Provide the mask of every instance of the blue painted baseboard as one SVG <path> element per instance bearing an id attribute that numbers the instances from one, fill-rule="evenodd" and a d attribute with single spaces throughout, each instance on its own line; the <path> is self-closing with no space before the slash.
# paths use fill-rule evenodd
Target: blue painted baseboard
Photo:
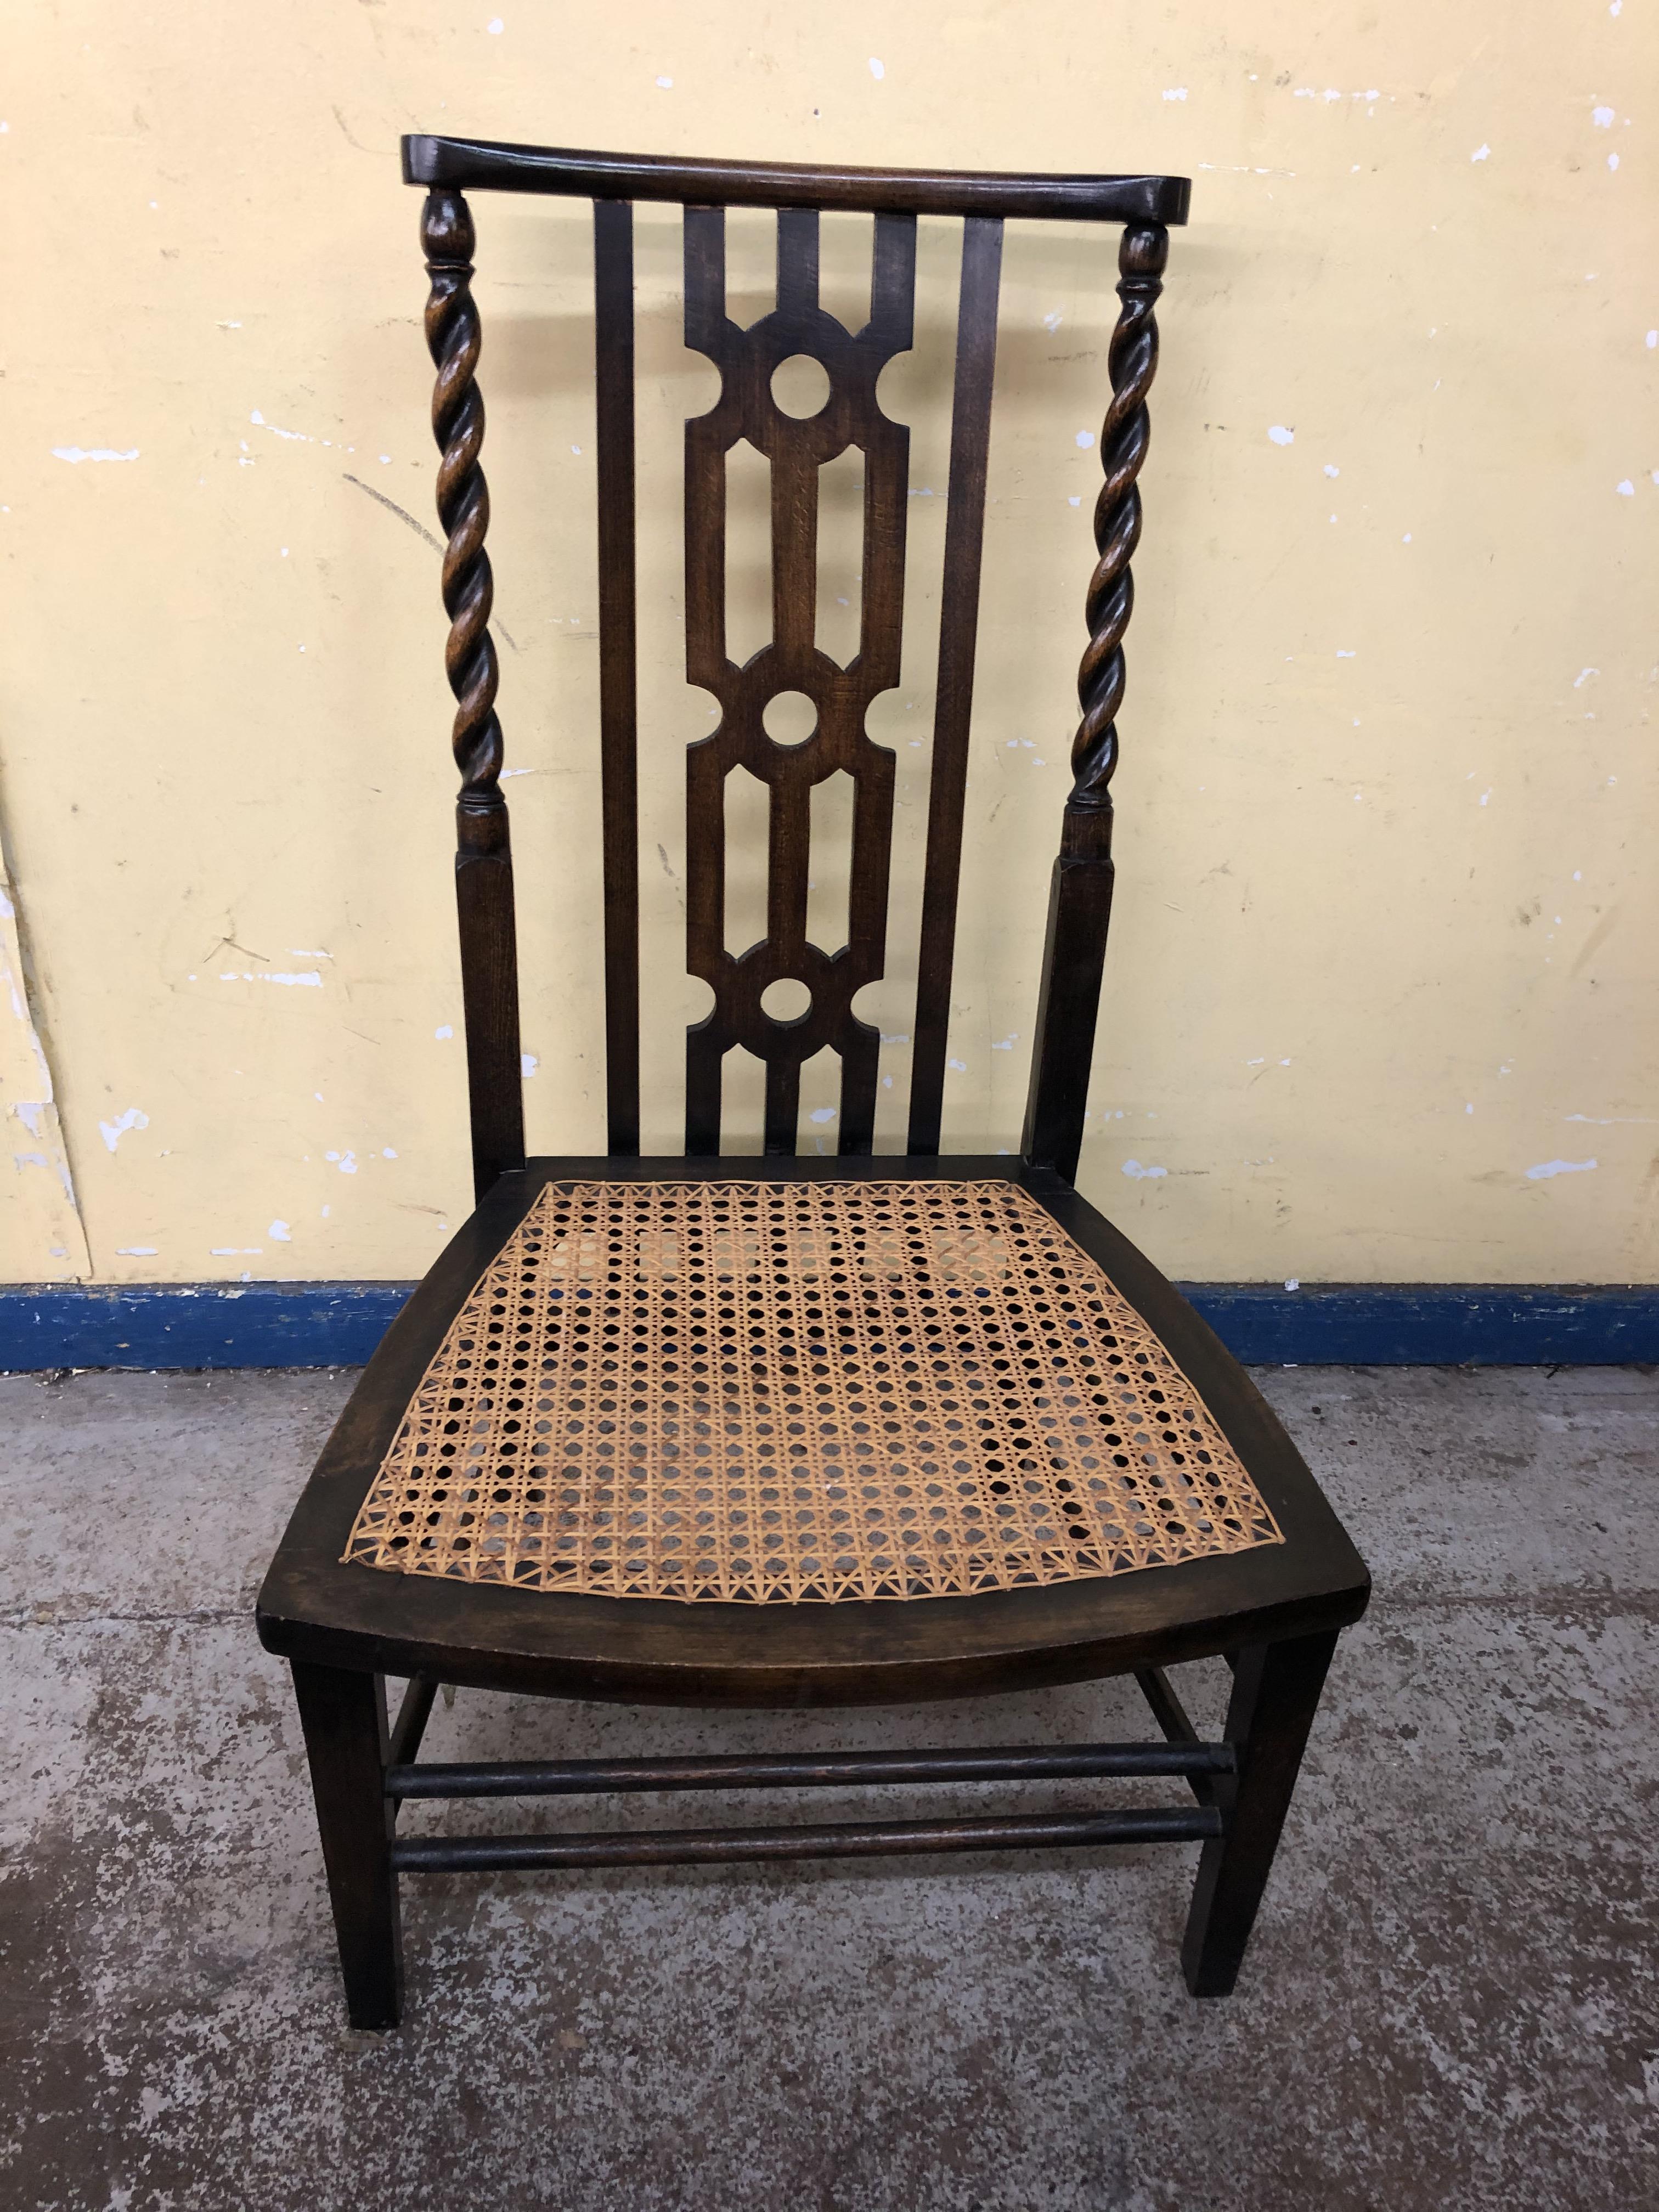
<path id="1" fill-rule="evenodd" d="M 1589 1364 L 1659 1363 L 1659 1285 L 1310 1285 L 1291 1292 L 1279 1285 L 1183 1285 L 1186 1293 L 1240 1359 L 1257 1364 Z M 38 1370 L 61 1368 L 166 1369 L 354 1366 L 365 1362 L 414 1286 L 404 1282 L 160 1285 L 0 1285 L 0 1370 Z"/>
<path id="2" fill-rule="evenodd" d="M 1237 1358 L 1247 1364 L 1511 1365 L 1647 1364 L 1659 1362 L 1659 1285 L 1568 1286 L 1483 1285 L 1307 1285 L 1292 1292 L 1278 1285 L 1182 1285 L 1182 1289 Z"/>

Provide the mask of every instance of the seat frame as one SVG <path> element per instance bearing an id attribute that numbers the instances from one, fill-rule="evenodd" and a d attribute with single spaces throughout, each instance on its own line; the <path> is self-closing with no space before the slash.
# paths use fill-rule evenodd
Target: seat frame
<path id="1" fill-rule="evenodd" d="M 1177 1290 L 1073 1188 L 1111 894 L 1109 793 L 1150 368 L 1149 320 L 1170 222 L 1185 219 L 1184 179 L 1000 178 L 688 163 L 422 139 L 404 141 L 405 176 L 430 188 L 423 226 L 432 276 L 441 514 L 452 536 L 445 582 L 463 783 L 458 866 L 477 1206 L 386 1334 L 353 1393 L 283 1536 L 257 1602 L 260 1640 L 292 1663 L 351 2020 L 361 2029 L 395 2026 L 404 2001 L 398 1884 L 404 1873 L 696 1863 L 1196 1840 L 1202 1845 L 1182 1965 L 1195 1996 L 1231 1990 L 1263 1893 L 1338 1632 L 1365 1610 L 1368 1573 L 1304 1462 L 1249 1378 Z M 907 1156 L 875 1158 L 857 1139 L 834 1160 L 793 1156 L 793 1093 L 769 1058 L 766 1157 L 722 1159 L 708 1142 L 706 1091 L 685 1158 L 639 1158 L 636 1027 L 637 915 L 617 914 L 632 880 L 624 852 L 633 818 L 631 426 L 626 530 L 601 499 L 601 590 L 625 633 L 627 663 L 605 662 L 607 965 L 611 1151 L 602 1158 L 525 1158 L 518 1089 L 516 967 L 483 534 L 469 221 L 459 185 L 594 195 L 602 346 L 617 337 L 617 191 L 688 204 L 874 208 L 968 216 L 951 494 L 962 592 L 941 643 L 941 745 L 964 774 L 967 711 L 957 634 L 967 621 L 969 691 L 978 553 L 963 568 L 956 441 L 990 397 L 981 290 L 969 327 L 970 274 L 1005 212 L 1127 222 L 1102 500 L 1073 790 L 1054 872 L 1027 1123 L 1020 1156 L 939 1156 L 936 1074 L 919 1070 Z M 428 1365 L 475 1284 L 549 1182 L 1006 1179 L 1036 1199 L 1150 1323 L 1218 1423 L 1278 1523 L 1284 1543 L 1119 1575 L 969 1596 L 791 1606 L 557 1594 L 344 1564 L 349 1529 Z M 439 1685 L 619 1704 L 765 1710 L 876 1705 L 983 1695 L 1133 1674 L 1162 1740 L 1079 1747 L 433 1765 L 416 1757 Z M 852 1824 L 448 1838 L 398 1834 L 405 1799 L 1106 1778 L 1178 1778 L 1193 1800 L 1173 1807 Z M 928 879 L 921 977 L 942 1079 L 962 793 L 939 800 L 936 768 Z M 1222 1736 L 1201 1739 L 1164 1671 L 1175 1662 L 1221 1657 L 1233 1671 Z M 727 1010 L 727 1032 L 799 1069 L 790 1024 L 747 1027 Z M 983 501 L 983 436 L 963 465 Z M 387 1717 L 386 1677 L 408 1682 L 395 1723 Z M 843 1068 L 864 1052 L 854 1024 Z"/>

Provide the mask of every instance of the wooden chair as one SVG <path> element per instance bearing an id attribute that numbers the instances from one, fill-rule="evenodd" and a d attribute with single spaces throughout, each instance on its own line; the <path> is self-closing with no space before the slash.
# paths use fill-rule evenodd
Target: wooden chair
<path id="1" fill-rule="evenodd" d="M 292 1661 L 352 2022 L 384 2029 L 401 2010 L 398 1877 L 432 1870 L 565 1868 L 1199 1840 L 1202 1849 L 1182 1963 L 1194 1996 L 1231 1991 L 1258 1909 L 1338 1632 L 1365 1608 L 1367 1571 L 1297 1452 L 1250 1381 L 1187 1302 L 1074 1188 L 1111 894 L 1110 795 L 1167 227 L 1186 218 L 1185 179 L 963 174 L 658 160 L 418 137 L 404 141 L 405 180 L 423 185 L 428 308 L 459 798 L 457 872 L 477 1206 L 369 1362 L 287 1529 L 258 1602 L 261 1640 Z M 594 203 L 608 1133 L 604 1158 L 524 1156 L 513 889 L 490 613 L 469 188 L 589 196 Z M 1073 773 L 1052 882 L 1026 1122 L 1019 1157 L 939 1157 L 1003 222 L 1021 216 L 1121 225 L 1119 292 Z M 720 402 L 686 426 L 687 676 L 720 702 L 718 729 L 688 750 L 688 965 L 716 994 L 712 1013 L 688 1032 L 685 1158 L 639 1158 L 632 201 L 684 206 L 686 340 L 720 368 Z M 965 222 L 908 1153 L 872 1158 L 879 1040 L 851 1002 L 884 969 L 894 757 L 864 734 L 867 705 L 898 682 L 908 434 L 875 405 L 880 368 L 910 345 L 916 216 Z M 1164 1741 L 1073 1747 L 431 1765 L 416 1756 L 438 1685 L 643 1705 L 799 1709 L 966 1697 L 1134 1673 Z M 1185 1778 L 1191 1804 L 851 1825 L 447 1838 L 397 1834 L 406 1799 L 1147 1775 Z M 772 463 L 774 641 L 740 667 L 725 655 L 725 453 L 745 437 Z M 862 650 L 842 667 L 814 645 L 817 471 L 852 442 L 866 457 Z M 739 763 L 769 786 L 769 934 L 738 957 L 725 946 L 723 780 Z M 848 943 L 825 950 L 805 935 L 810 788 L 841 769 L 856 785 Z M 818 215 L 823 209 L 874 211 L 871 319 L 854 335 L 817 306 Z M 757 204 L 778 211 L 777 310 L 744 330 L 724 312 L 724 209 Z M 766 1062 L 764 1158 L 720 1158 L 722 1057 L 738 1044 Z M 842 1058 L 838 1158 L 795 1156 L 799 1068 L 826 1044 Z M 1216 1656 L 1233 1669 L 1223 1740 L 1200 1741 L 1164 1669 Z M 773 371 L 797 353 L 823 363 L 830 397 L 805 421 L 773 404 Z M 761 714 L 781 690 L 807 693 L 819 716 L 809 741 L 775 744 Z M 806 1013 L 774 1020 L 762 994 L 784 977 L 809 987 Z M 409 1681 L 389 1729 L 384 1676 Z"/>

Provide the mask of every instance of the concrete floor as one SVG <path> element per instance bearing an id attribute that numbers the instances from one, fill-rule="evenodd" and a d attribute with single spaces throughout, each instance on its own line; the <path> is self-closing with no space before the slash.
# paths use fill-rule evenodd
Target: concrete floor
<path id="1" fill-rule="evenodd" d="M 0 1799 L 6 1990 L 0 2020 L 0 2200 L 10 2206 L 132 2212 L 540 2206 L 811 2212 L 1287 2212 L 1287 2208 L 1625 2208 L 1659 2203 L 1659 2026 L 1654 1943 L 1659 1376 L 1645 1371 L 1298 1370 L 1262 1378 L 1375 1568 L 1373 1611 L 1343 1642 L 1242 1989 L 1231 2002 L 1194 2006 L 1176 1968 L 1193 1850 L 409 1882 L 404 1890 L 410 1996 L 404 2028 L 384 2039 L 345 2030 L 301 1752 L 283 1668 L 257 1647 L 249 1611 L 265 1558 L 352 1377 L 304 1373 L 1 1378 L 10 1774 Z M 1147 1732 L 1133 1690 L 1109 1685 L 957 1708 L 752 1720 L 509 1704 L 465 1692 L 434 1715 L 431 1754 L 1046 1739 Z M 1218 1718 L 1218 1667 L 1181 1670 L 1205 1724 Z M 653 1826 L 702 1806 L 629 1800 L 620 1818 Z M 874 1791 L 812 1804 L 823 1818 L 883 1810 Z M 465 1808 L 417 1808 L 411 1826 L 475 1817 Z"/>

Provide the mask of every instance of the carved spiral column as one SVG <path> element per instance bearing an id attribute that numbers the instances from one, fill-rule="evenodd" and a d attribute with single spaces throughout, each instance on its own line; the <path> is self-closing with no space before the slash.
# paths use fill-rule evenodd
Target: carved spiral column
<path id="1" fill-rule="evenodd" d="M 481 346 L 480 322 L 471 289 L 475 234 L 471 211 L 459 192 L 436 187 L 428 195 L 422 211 L 422 238 L 431 287 L 424 319 L 428 349 L 438 373 L 432 403 L 433 429 L 441 453 L 436 506 L 447 540 L 442 574 L 442 599 L 452 623 L 445 655 L 448 681 L 458 702 L 452 744 L 463 781 L 459 799 L 465 850 L 497 849 L 480 818 L 498 814 L 505 817 L 499 779 L 503 757 L 501 732 L 494 708 L 499 672 L 488 625 L 493 602 L 493 577 L 484 544 L 489 517 L 488 487 L 479 462 L 484 429 L 484 407 L 475 377 Z M 473 843 L 466 833 L 474 828 L 483 834 Z"/>
<path id="2" fill-rule="evenodd" d="M 1104 478 L 1093 515 L 1097 557 L 1085 599 L 1089 638 L 1078 676 L 1082 718 L 1072 747 L 1073 785 L 1066 804 L 1060 849 L 1053 875 L 1023 1149 L 1027 1159 L 1073 1178 L 1080 1152 L 1113 889 L 1111 778 L 1117 763 L 1116 716 L 1126 689 L 1123 642 L 1133 608 L 1132 560 L 1141 533 L 1141 503 L 1137 483 L 1150 440 L 1147 396 L 1158 363 L 1158 336 L 1154 313 L 1169 247 L 1164 226 L 1139 222 L 1125 228 L 1119 252 L 1121 309 L 1108 356 L 1113 395 L 1100 441 Z"/>
<path id="3" fill-rule="evenodd" d="M 1130 563 L 1140 536 L 1142 515 L 1138 479 L 1151 435 L 1147 397 L 1158 364 L 1158 332 L 1154 313 L 1168 252 L 1168 230 L 1156 224 L 1126 228 L 1121 244 L 1119 295 L 1122 304 L 1109 349 L 1109 368 L 1114 394 L 1099 441 L 1104 478 L 1094 510 L 1094 532 L 1098 558 L 1089 584 L 1085 610 L 1090 638 L 1080 664 L 1078 690 L 1083 717 L 1073 744 L 1073 787 L 1066 811 L 1110 811 L 1109 783 L 1118 759 L 1115 719 L 1125 690 L 1124 638 L 1133 609 L 1133 592 Z"/>
<path id="4" fill-rule="evenodd" d="M 479 461 L 485 413 L 476 379 L 482 331 L 471 288 L 475 235 L 471 213 L 460 192 L 438 186 L 429 192 L 422 210 L 421 234 L 430 283 L 424 328 L 437 374 L 431 416 L 440 453 L 436 507 L 447 537 L 441 594 L 451 624 L 446 651 L 447 678 L 457 701 L 452 744 L 462 781 L 458 796 L 456 880 L 475 1187 L 481 1199 L 502 1172 L 522 1167 L 524 1150 L 514 905 L 507 813 L 500 783 L 504 744 L 495 708 L 499 672 L 489 626 L 494 581 L 485 548 L 489 496 Z"/>

